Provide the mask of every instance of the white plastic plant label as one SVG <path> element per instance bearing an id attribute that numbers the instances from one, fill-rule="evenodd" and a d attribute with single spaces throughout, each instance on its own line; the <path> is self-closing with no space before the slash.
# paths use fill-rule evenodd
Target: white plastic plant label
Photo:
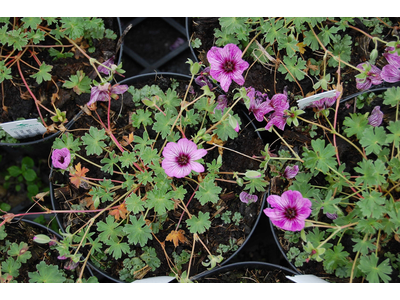
<path id="1" fill-rule="evenodd" d="M 298 106 L 301 110 L 302 109 L 307 106 L 311 103 L 319 100 L 323 98 L 331 98 L 335 96 L 336 94 L 336 90 L 330 90 L 324 92 L 307 97 L 299 100 L 297 100 Z"/>
<path id="2" fill-rule="evenodd" d="M 31 137 L 45 133 L 47 131 L 43 124 L 41 123 L 36 119 L 26 119 L 28 120 L 23 120 L 4 123 L 0 124 L 0 127 L 14 138 L 17 139 L 21 139 Z"/>
<path id="3" fill-rule="evenodd" d="M 330 283 L 314 275 L 295 275 L 293 276 L 286 276 L 288 279 L 296 283 Z"/>

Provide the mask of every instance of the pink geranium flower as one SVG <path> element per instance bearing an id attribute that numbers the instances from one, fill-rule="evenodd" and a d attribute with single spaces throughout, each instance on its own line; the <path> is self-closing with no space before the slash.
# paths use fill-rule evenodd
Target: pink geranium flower
<path id="1" fill-rule="evenodd" d="M 219 95 L 217 99 L 217 106 L 215 107 L 214 112 L 214 114 L 216 110 L 220 110 L 223 111 L 226 107 L 227 109 L 228 104 L 228 100 L 226 95 Z"/>
<path id="2" fill-rule="evenodd" d="M 264 118 L 264 115 L 274 110 L 274 108 L 271 104 L 271 100 L 268 98 L 267 94 L 263 94 L 260 92 L 251 87 L 247 88 L 247 96 L 248 96 L 250 100 L 249 111 L 253 113 L 257 121 L 262 122 Z"/>
<path id="3" fill-rule="evenodd" d="M 388 47 L 384 50 L 386 51 L 383 55 L 386 59 L 389 64 L 394 66 L 398 68 L 400 68 L 400 56 L 396 53 L 398 52 L 391 53 L 389 52 L 395 51 L 395 48 L 393 47 Z"/>
<path id="4" fill-rule="evenodd" d="M 297 165 L 293 165 L 295 166 L 288 166 L 286 167 L 283 175 L 286 179 L 290 179 L 294 178 L 297 174 L 299 170 L 299 166 Z"/>
<path id="5" fill-rule="evenodd" d="M 61 149 L 55 149 L 52 154 L 52 161 L 53 165 L 55 168 L 66 169 L 68 168 L 71 158 L 70 152 L 68 148 L 63 148 Z"/>
<path id="6" fill-rule="evenodd" d="M 97 86 L 92 87 L 91 90 L 90 101 L 86 104 L 89 106 L 98 101 L 107 101 L 111 98 L 116 99 L 118 99 L 118 94 L 122 94 L 126 92 L 129 88 L 128 85 L 122 85 L 116 84 L 112 86 L 109 82 L 104 84 L 100 84 Z"/>
<path id="7" fill-rule="evenodd" d="M 379 126 L 382 122 L 383 118 L 383 113 L 380 109 L 380 106 L 375 106 L 371 113 L 371 114 L 368 118 L 368 124 L 375 127 Z"/>
<path id="8" fill-rule="evenodd" d="M 185 138 L 182 138 L 177 143 L 173 142 L 168 142 L 163 151 L 164 160 L 162 162 L 162 167 L 165 171 L 167 175 L 171 177 L 182 178 L 189 175 L 192 170 L 199 173 L 204 172 L 204 168 L 201 164 L 195 161 L 206 155 L 207 151 L 204 149 L 197 149 L 197 145 L 193 142 Z"/>
<path id="9" fill-rule="evenodd" d="M 114 63 L 114 56 L 112 56 L 112 57 L 104 62 L 100 65 L 98 66 L 97 70 L 102 73 L 106 75 L 109 75 L 110 73 L 110 69 L 107 68 L 111 68 Z"/>
<path id="10" fill-rule="evenodd" d="M 289 103 L 287 97 L 288 96 L 284 93 L 285 94 L 275 94 L 271 99 L 270 105 L 271 105 L 274 111 L 272 115 L 270 117 L 265 129 L 268 130 L 274 125 L 281 130 L 283 130 L 286 124 L 285 109 L 286 111 L 289 107 Z"/>
<path id="11" fill-rule="evenodd" d="M 359 75 L 363 76 L 360 78 L 356 76 L 356 85 L 357 89 L 363 90 L 367 90 L 368 89 L 373 85 L 377 85 L 381 84 L 383 80 L 381 76 L 381 70 L 377 67 L 367 62 L 357 65 L 357 68 L 364 70 L 365 71 Z"/>
<path id="12" fill-rule="evenodd" d="M 303 198 L 300 192 L 288 190 L 284 192 L 281 196 L 273 195 L 269 196 L 267 200 L 271 207 L 263 210 L 265 214 L 269 217 L 272 223 L 276 226 L 282 229 L 292 231 L 298 231 L 302 230 L 305 226 L 305 220 L 311 213 L 311 207 L 312 205 L 310 200 L 306 198 Z"/>
<path id="13" fill-rule="evenodd" d="M 311 103 L 310 104 L 308 107 L 313 107 L 317 109 L 319 111 L 321 111 L 330 107 L 335 103 L 340 94 L 339 90 L 338 92 L 337 90 L 334 97 L 328 98 L 326 97 L 318 100 Z"/>
<path id="14" fill-rule="evenodd" d="M 207 59 L 210 64 L 210 75 L 221 84 L 221 88 L 227 93 L 233 79 L 237 84 L 242 85 L 244 84 L 244 79 L 242 75 L 243 71 L 249 67 L 249 64 L 241 58 L 243 52 L 234 44 L 228 44 L 223 47 L 225 48 L 212 47 L 207 53 Z"/>
<path id="15" fill-rule="evenodd" d="M 239 199 L 240 197 L 241 202 L 248 204 L 254 202 L 256 202 L 258 200 L 258 196 L 256 195 L 249 194 L 243 191 L 239 195 Z"/>
<path id="16" fill-rule="evenodd" d="M 390 83 L 394 83 L 400 81 L 400 68 L 390 64 L 386 65 L 382 68 L 381 76 L 383 80 Z"/>

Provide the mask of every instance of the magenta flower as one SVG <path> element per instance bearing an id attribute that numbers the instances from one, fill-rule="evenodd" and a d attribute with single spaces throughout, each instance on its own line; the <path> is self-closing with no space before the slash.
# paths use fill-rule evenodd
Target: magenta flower
<path id="1" fill-rule="evenodd" d="M 221 84 L 221 88 L 227 93 L 233 79 L 237 84 L 242 85 L 244 84 L 244 79 L 242 75 L 243 71 L 249 67 L 249 64 L 241 58 L 243 52 L 234 44 L 227 44 L 223 48 L 213 47 L 208 51 L 207 55 L 207 59 L 210 64 L 210 75 Z"/>
<path id="2" fill-rule="evenodd" d="M 57 259 L 60 260 L 66 260 L 67 258 L 67 257 L 63 255 L 64 256 L 58 256 Z"/>
<path id="3" fill-rule="evenodd" d="M 70 271 L 75 269 L 77 266 L 78 268 L 79 262 L 75 262 L 77 263 L 73 262 L 70 258 L 69 262 L 68 260 L 64 266 L 64 269 L 69 270 L 70 270 Z"/>
<path id="4" fill-rule="evenodd" d="M 258 200 L 258 196 L 256 195 L 252 195 L 247 193 L 243 191 L 239 195 L 239 199 L 240 197 L 241 202 L 248 204 L 254 202 L 256 202 Z"/>
<path id="5" fill-rule="evenodd" d="M 371 114 L 368 118 L 368 124 L 375 127 L 379 126 L 382 122 L 383 118 L 383 113 L 380 109 L 380 106 L 375 106 L 371 113 Z"/>
<path id="6" fill-rule="evenodd" d="M 288 166 L 286 167 L 283 175 L 286 179 L 290 179 L 294 178 L 297 174 L 299 170 L 299 166 L 297 165 L 292 166 L 294 167 Z"/>
<path id="7" fill-rule="evenodd" d="M 119 99 L 118 98 L 117 94 L 121 94 L 125 93 L 128 89 L 128 85 L 122 85 L 116 84 L 112 86 L 109 82 L 104 84 L 100 84 L 97 86 L 92 87 L 91 90 L 90 101 L 86 104 L 89 106 L 98 101 L 107 101 L 111 98 L 115 99 Z"/>
<path id="8" fill-rule="evenodd" d="M 197 149 L 197 145 L 193 142 L 185 138 L 182 138 L 177 143 L 173 142 L 168 142 L 163 151 L 164 160 L 162 162 L 162 167 L 165 171 L 167 175 L 171 177 L 182 178 L 190 174 L 192 170 L 199 173 L 204 172 L 204 168 L 201 164 L 195 161 L 206 155 L 207 151 L 204 149 Z"/>
<path id="9" fill-rule="evenodd" d="M 337 219 L 338 215 L 336 213 L 330 214 L 332 213 L 326 213 L 326 215 L 329 219 L 333 220 Z"/>
<path id="10" fill-rule="evenodd" d="M 400 81 L 400 68 L 390 64 L 386 65 L 382 68 L 381 76 L 383 80 L 390 83 L 394 83 Z"/>
<path id="11" fill-rule="evenodd" d="M 226 95 L 219 95 L 217 99 L 217 105 L 214 110 L 214 114 L 216 110 L 220 110 L 223 111 L 226 107 L 227 109 L 228 100 Z"/>
<path id="12" fill-rule="evenodd" d="M 200 75 L 195 78 L 195 83 L 202 87 L 206 85 L 210 88 L 210 91 L 213 87 L 213 85 L 210 81 L 207 76 L 209 73 L 211 68 L 207 67 L 202 71 L 201 70 Z"/>
<path id="13" fill-rule="evenodd" d="M 64 148 L 60 149 L 55 149 L 52 154 L 52 162 L 54 167 L 57 168 L 63 169 L 67 169 L 71 160 L 71 157 L 70 152 L 68 148 Z"/>
<path id="14" fill-rule="evenodd" d="M 114 56 L 112 56 L 112 57 L 104 62 L 100 65 L 98 66 L 97 70 L 102 73 L 106 75 L 109 75 L 110 73 L 110 69 L 107 68 L 111 68 L 114 63 Z"/>
<path id="15" fill-rule="evenodd" d="M 363 90 L 367 90 L 368 89 L 373 85 L 377 85 L 381 84 L 383 80 L 381 76 L 381 70 L 377 67 L 367 62 L 357 65 L 357 68 L 364 70 L 361 74 L 356 76 L 356 85 L 357 89 Z"/>
<path id="16" fill-rule="evenodd" d="M 266 130 L 270 130 L 270 129 L 274 124 L 278 129 L 283 130 L 286 124 L 286 119 L 283 114 L 282 116 L 280 113 L 276 113 L 274 112 L 265 127 Z"/>
<path id="17" fill-rule="evenodd" d="M 271 99 L 270 104 L 272 107 L 274 111 L 274 113 L 268 118 L 269 120 L 265 128 L 267 130 L 268 130 L 274 125 L 281 130 L 283 130 L 286 124 L 285 109 L 286 111 L 289 107 L 288 99 L 286 94 L 275 94 Z"/>
<path id="18" fill-rule="evenodd" d="M 340 92 L 338 91 L 336 91 L 335 96 L 330 98 L 325 97 L 325 98 L 320 99 L 311 103 L 310 104 L 308 107 L 313 107 L 317 109 L 317 111 L 321 111 L 330 107 L 335 103 L 340 94 Z"/>
<path id="19" fill-rule="evenodd" d="M 250 100 L 249 111 L 253 113 L 257 121 L 262 122 L 264 118 L 264 115 L 274 110 L 274 108 L 271 104 L 271 100 L 268 98 L 267 94 L 263 94 L 260 92 L 251 87 L 247 88 L 247 96 L 248 96 Z"/>
<path id="20" fill-rule="evenodd" d="M 269 196 L 267 200 L 271 207 L 263 210 L 265 214 L 269 217 L 272 223 L 276 226 L 285 230 L 294 231 L 298 231 L 302 230 L 305 226 L 305 220 L 311 213 L 311 202 L 308 198 L 303 198 L 300 192 L 288 190 L 284 192 L 281 196 L 273 195 Z"/>
<path id="21" fill-rule="evenodd" d="M 386 59 L 389 64 L 394 66 L 398 68 L 400 68 L 400 57 L 397 52 L 391 53 L 389 52 L 395 51 L 395 48 L 393 47 L 388 47 L 384 50 L 386 51 L 383 55 Z"/>

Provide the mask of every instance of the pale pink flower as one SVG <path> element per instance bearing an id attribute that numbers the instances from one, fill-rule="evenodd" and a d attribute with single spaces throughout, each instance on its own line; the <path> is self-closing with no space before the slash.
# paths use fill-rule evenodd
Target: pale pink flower
<path id="1" fill-rule="evenodd" d="M 258 196 L 256 195 L 249 194 L 243 191 L 239 195 L 239 199 L 240 197 L 241 202 L 248 204 L 254 202 L 256 202 L 258 200 Z"/>
<path id="2" fill-rule="evenodd" d="M 233 79 L 237 84 L 242 85 L 244 84 L 244 79 L 242 75 L 243 71 L 249 67 L 249 64 L 241 58 L 243 52 L 234 44 L 228 44 L 223 47 L 225 48 L 212 47 L 207 53 L 207 59 L 210 64 L 210 75 L 221 84 L 221 88 L 227 93 Z"/>
<path id="3" fill-rule="evenodd" d="M 371 65 L 369 62 L 365 62 L 358 65 L 357 66 L 358 69 L 361 69 L 365 71 L 361 74 L 366 77 L 363 78 L 358 78 L 356 75 L 356 85 L 357 89 L 363 90 L 367 90 L 368 89 L 373 85 L 377 85 L 381 84 L 383 80 L 381 76 L 381 70 L 377 67 L 375 65 Z"/>
<path id="4" fill-rule="evenodd" d="M 164 160 L 162 162 L 162 167 L 165 171 L 167 175 L 171 177 L 182 178 L 190 174 L 192 170 L 199 173 L 204 172 L 204 168 L 201 164 L 195 161 L 200 159 L 208 153 L 205 149 L 197 149 L 197 145 L 193 142 L 185 138 L 182 138 L 177 143 L 173 142 L 168 142 L 163 151 Z"/>
<path id="5" fill-rule="evenodd" d="M 383 113 L 380 109 L 380 106 L 375 106 L 371 113 L 371 114 L 368 118 L 368 124 L 375 127 L 379 126 L 382 122 L 383 118 Z"/>
<path id="6" fill-rule="evenodd" d="M 246 89 L 247 91 L 247 96 L 248 96 L 250 100 L 249 111 L 253 113 L 257 121 L 262 122 L 264 118 L 264 115 L 274 110 L 274 108 L 271 104 L 271 100 L 268 98 L 267 94 L 263 94 L 260 92 L 251 87 L 250 87 Z"/>
<path id="7" fill-rule="evenodd" d="M 267 198 L 267 202 L 270 204 L 271 208 L 267 208 L 263 210 L 265 214 L 269 217 L 272 223 L 276 226 L 282 229 L 292 231 L 298 231 L 302 230 L 305 226 L 305 220 L 311 213 L 311 207 L 312 205 L 310 200 L 302 197 L 301 192 L 289 190 L 284 192 L 281 196 L 272 195 Z"/>
<path id="8" fill-rule="evenodd" d="M 385 65 L 382 69 L 381 76 L 383 80 L 390 83 L 394 83 L 400 81 L 400 68 L 399 68 L 396 66 L 389 64 L 387 65 Z"/>
<path id="9" fill-rule="evenodd" d="M 63 148 L 61 149 L 55 149 L 52 154 L 52 162 L 54 167 L 57 168 L 63 169 L 67 169 L 70 163 L 71 159 L 71 157 L 70 152 L 68 148 Z"/>
<path id="10" fill-rule="evenodd" d="M 90 101 L 86 104 L 89 106 L 98 101 L 107 101 L 112 98 L 117 99 L 119 99 L 118 98 L 117 94 L 121 94 L 125 93 L 128 89 L 128 85 L 122 85 L 116 84 L 112 86 L 109 82 L 104 84 L 100 84 L 97 86 L 92 87 L 91 90 Z"/>
<path id="11" fill-rule="evenodd" d="M 299 170 L 299 166 L 297 165 L 293 165 L 295 166 L 288 166 L 286 167 L 283 175 L 286 179 L 290 179 L 294 178 L 297 174 Z"/>

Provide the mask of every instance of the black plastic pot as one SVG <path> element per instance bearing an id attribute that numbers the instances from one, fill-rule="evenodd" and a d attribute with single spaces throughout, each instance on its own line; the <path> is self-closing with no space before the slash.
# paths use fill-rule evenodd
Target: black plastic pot
<path id="1" fill-rule="evenodd" d="M 33 221 L 25 217 L 17 220 L 20 222 L 24 222 L 32 226 L 32 227 L 36 227 L 40 229 L 43 233 L 44 234 L 54 236 L 59 240 L 62 240 L 63 238 L 61 235 L 50 228 L 47 227 L 39 223 Z M 86 268 L 89 274 L 89 276 L 87 276 L 87 278 L 93 276 L 94 276 L 93 272 L 89 264 L 88 265 Z M 6 226 L 8 225 L 4 225 L 2 226 Z"/>
<path id="2" fill-rule="evenodd" d="M 278 270 L 283 272 L 286 276 L 301 275 L 296 269 L 291 269 L 281 266 L 264 262 L 252 261 L 247 261 L 245 262 L 239 262 L 226 265 L 210 270 L 194 276 L 190 278 L 192 281 L 196 281 L 201 280 L 207 278 L 212 278 L 227 272 L 238 270 L 244 270 L 248 269 L 257 270 L 265 270 L 269 271 Z"/>
<path id="3" fill-rule="evenodd" d="M 121 84 L 126 84 L 131 85 L 140 83 L 144 82 L 150 78 L 153 78 L 161 76 L 165 78 L 172 77 L 178 79 L 188 80 L 192 77 L 187 75 L 168 72 L 164 72 L 160 73 L 151 73 L 138 75 L 124 80 L 118 83 Z M 261 217 L 262 213 L 262 209 L 264 208 L 266 199 L 265 193 L 261 199 L 260 210 L 256 219 L 246 239 L 238 249 L 238 250 L 225 260 L 221 265 L 225 265 L 233 260 L 236 256 L 243 248 L 246 244 L 254 232 Z M 59 206 L 54 194 L 54 187 L 51 179 L 50 181 L 50 195 L 53 211 L 59 209 Z M 100 270 L 91 264 L 90 265 L 92 268 L 103 276 L 114 282 L 123 282 L 115 278 Z M 65 229 L 63 223 L 60 218 L 60 216 L 56 214 L 56 218 L 59 226 L 64 233 Z M 243 115 L 247 118 L 250 123 L 251 121 L 247 114 L 243 113 Z M 52 165 L 50 174 L 50 178 L 52 177 L 53 167 Z M 253 122 L 251 123 L 255 131 L 257 129 Z M 261 139 L 261 135 L 257 132 L 258 137 Z"/>
<path id="4" fill-rule="evenodd" d="M 26 141 L 28 142 L 10 143 L 6 143 L 0 142 L 0 146 L 12 146 L 12 147 L 16 146 L 20 147 L 21 146 L 31 146 L 35 147 L 37 144 L 49 141 L 50 143 L 58 136 L 63 133 L 60 131 L 58 131 L 43 138 L 39 138 L 34 140 Z M 65 127 L 68 131 L 71 127 L 81 115 L 83 111 L 79 111 L 75 116 L 75 117 L 66 124 Z M 119 49 L 118 58 L 116 61 L 117 66 L 121 61 L 122 59 L 123 49 L 123 43 L 122 43 Z M 118 16 L 117 19 L 119 35 L 117 36 L 122 36 L 122 29 L 120 19 Z M 27 151 L 29 152 L 33 149 L 29 147 L 26 147 Z"/>

